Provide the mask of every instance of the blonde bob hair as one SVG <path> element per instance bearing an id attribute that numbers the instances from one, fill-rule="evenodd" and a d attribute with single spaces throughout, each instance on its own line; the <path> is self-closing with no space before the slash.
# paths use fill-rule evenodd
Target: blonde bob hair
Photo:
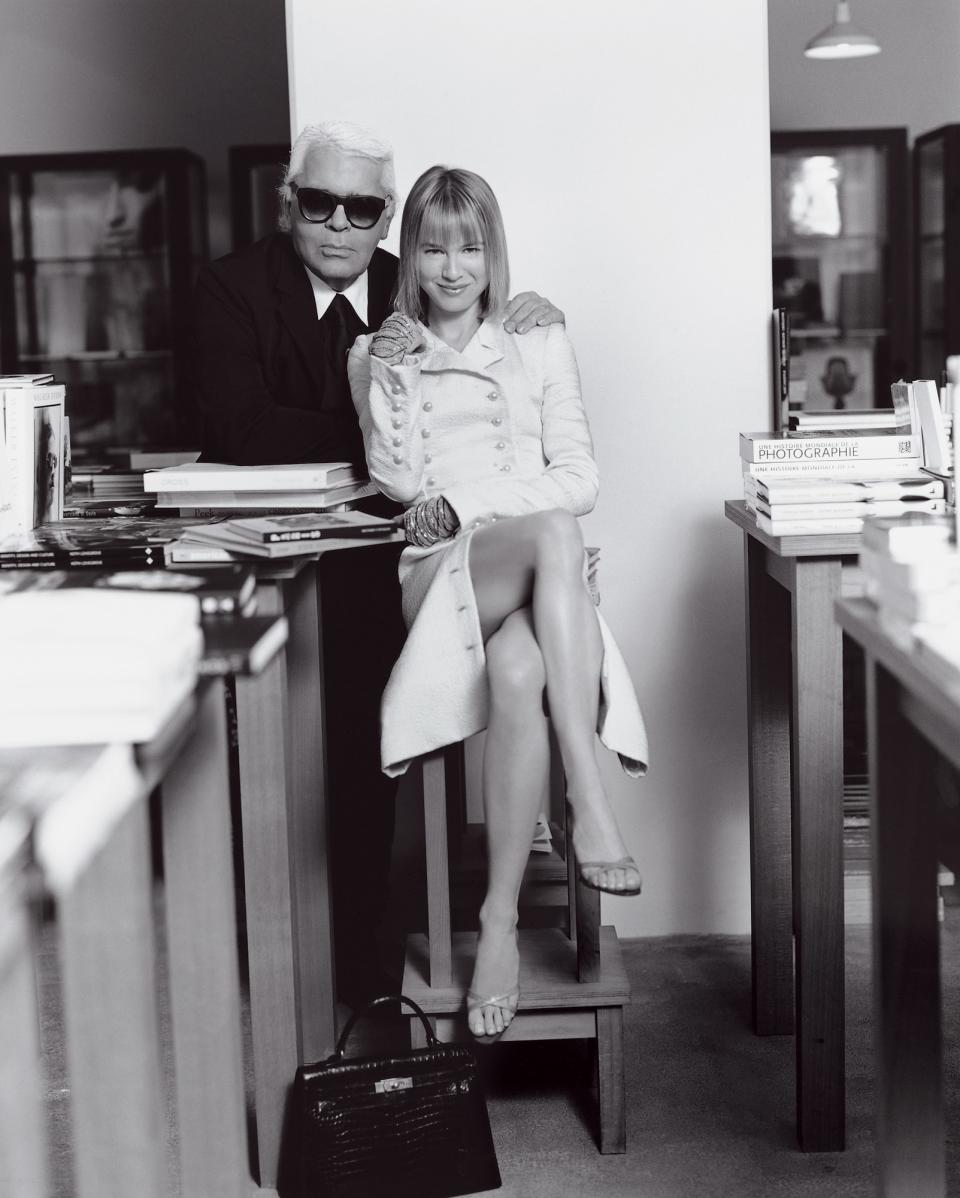
<path id="1" fill-rule="evenodd" d="M 488 183 L 476 173 L 467 170 L 436 165 L 424 172 L 414 183 L 403 209 L 400 236 L 400 260 L 395 308 L 413 318 L 425 321 L 427 312 L 426 298 L 419 286 L 418 257 L 420 246 L 427 242 L 443 246 L 453 239 L 483 244 L 489 282 L 481 298 L 481 312 L 484 317 L 503 308 L 509 296 L 509 272 L 506 242 L 501 212 L 495 196 Z"/>

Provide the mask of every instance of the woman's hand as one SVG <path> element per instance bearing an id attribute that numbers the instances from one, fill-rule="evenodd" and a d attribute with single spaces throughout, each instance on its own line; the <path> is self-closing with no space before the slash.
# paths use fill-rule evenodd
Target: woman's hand
<path id="1" fill-rule="evenodd" d="M 407 542 L 420 547 L 429 547 L 454 535 L 460 529 L 458 517 L 442 495 L 433 497 L 407 508 L 403 516 L 403 526 Z"/>
<path id="2" fill-rule="evenodd" d="M 424 347 L 425 343 L 420 326 L 408 316 L 402 313 L 396 312 L 388 316 L 377 333 L 373 335 L 370 345 L 370 353 L 392 364 L 398 364 L 405 355 Z"/>

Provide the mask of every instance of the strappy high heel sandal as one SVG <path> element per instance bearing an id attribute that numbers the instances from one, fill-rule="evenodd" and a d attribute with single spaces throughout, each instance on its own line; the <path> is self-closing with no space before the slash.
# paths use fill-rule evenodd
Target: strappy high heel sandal
<path id="1" fill-rule="evenodd" d="M 475 1040 L 481 1043 L 494 1043 L 510 1025 L 517 1011 L 519 1000 L 519 987 L 517 986 L 504 994 L 485 998 L 478 995 L 472 990 L 467 991 L 466 1003 L 468 1027 Z M 487 1007 L 497 1007 L 500 1011 L 504 1026 L 502 1031 L 491 1034 L 485 1033 L 479 1034 L 474 1031 L 470 1021 L 470 1015 Z"/>

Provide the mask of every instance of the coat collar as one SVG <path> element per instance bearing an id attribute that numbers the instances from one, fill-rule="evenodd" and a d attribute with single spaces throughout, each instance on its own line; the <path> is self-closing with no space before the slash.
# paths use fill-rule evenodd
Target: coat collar
<path id="1" fill-rule="evenodd" d="M 423 327 L 428 350 L 421 369 L 428 371 L 463 370 L 485 373 L 505 356 L 505 338 L 510 335 L 504 331 L 499 315 L 486 317 L 463 351 L 453 350 L 428 329 Z"/>

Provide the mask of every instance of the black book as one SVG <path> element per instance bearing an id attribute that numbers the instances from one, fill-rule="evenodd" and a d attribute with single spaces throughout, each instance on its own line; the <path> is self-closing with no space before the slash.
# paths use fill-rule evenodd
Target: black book
<path id="1" fill-rule="evenodd" d="M 198 598 L 202 616 L 250 614 L 253 609 L 256 578 L 252 569 L 238 564 L 197 568 L 150 570 L 125 568 L 109 569 L 9 569 L 0 576 L 0 594 L 18 592 L 83 588 L 147 591 L 175 591 L 195 594 Z"/>
<path id="2" fill-rule="evenodd" d="M 178 539 L 187 524 L 195 525 L 197 521 L 185 521 L 174 518 L 142 518 L 109 517 L 100 519 L 73 519 L 50 522 L 28 532 L 15 534 L 0 540 L 0 568 L 21 567 L 53 568 L 94 566 L 109 568 L 121 565 L 141 563 L 147 567 L 163 566 L 165 562 L 165 547 Z"/>

